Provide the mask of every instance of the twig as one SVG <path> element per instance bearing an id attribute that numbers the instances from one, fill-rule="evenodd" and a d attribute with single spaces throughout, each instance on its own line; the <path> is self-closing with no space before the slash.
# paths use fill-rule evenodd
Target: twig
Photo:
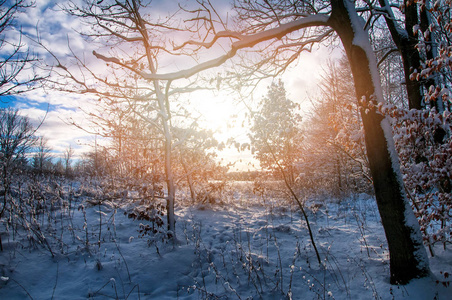
<path id="1" fill-rule="evenodd" d="M 125 299 L 127 300 L 135 288 L 136 287 L 137 287 L 137 291 L 138 297 L 139 300 L 141 299 L 140 295 L 140 291 L 139 284 L 135 284 L 137 285 L 134 285 L 131 291 L 130 291 Z"/>
<path id="2" fill-rule="evenodd" d="M 29 297 L 29 298 L 33 300 L 33 298 L 30 294 L 19 282 L 14 279 L 10 278 L 10 280 L 14 282 L 22 288 L 26 293 Z"/>
<path id="3" fill-rule="evenodd" d="M 291 187 L 283 168 L 282 167 L 278 161 L 271 146 L 269 145 L 267 140 L 264 141 L 267 145 L 277 166 L 283 177 L 286 186 L 293 197 L 296 201 L 300 209 L 307 224 L 308 231 L 310 236 L 311 242 L 314 248 L 317 258 L 319 265 L 321 265 L 321 259 L 318 251 L 316 245 L 307 215 L 304 209 L 303 205 Z"/>
<path id="4" fill-rule="evenodd" d="M 57 261 L 57 266 L 56 277 L 55 284 L 53 288 L 52 297 L 51 299 L 54 299 L 54 296 L 58 281 L 59 273 L 59 264 Z"/>
<path id="5" fill-rule="evenodd" d="M 118 252 L 123 260 L 126 267 L 126 268 L 128 275 L 129 282 L 131 282 L 131 278 L 129 270 L 128 265 L 120 249 L 118 243 L 117 245 L 116 238 L 114 241 L 117 248 Z"/>

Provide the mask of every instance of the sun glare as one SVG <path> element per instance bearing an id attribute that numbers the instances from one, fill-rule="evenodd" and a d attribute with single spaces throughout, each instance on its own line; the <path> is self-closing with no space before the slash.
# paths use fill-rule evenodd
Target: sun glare
<path id="1" fill-rule="evenodd" d="M 211 130 L 218 134 L 224 134 L 230 129 L 236 126 L 239 116 L 241 115 L 239 107 L 233 103 L 232 99 L 227 99 L 220 95 L 216 96 L 205 94 L 203 94 L 193 102 L 195 102 L 194 110 L 201 115 L 200 122 L 200 126 L 205 129 Z"/>
<path id="2" fill-rule="evenodd" d="M 216 139 L 221 143 L 226 143 L 226 148 L 217 152 L 218 155 L 217 160 L 223 165 L 229 165 L 231 171 L 242 171 L 253 170 L 259 165 L 252 156 L 251 151 L 238 151 L 233 143 L 244 144 L 249 143 L 248 132 L 247 108 L 243 104 L 235 102 L 232 96 L 219 94 L 214 95 L 207 92 L 199 92 L 190 102 L 191 106 L 196 114 L 200 114 L 199 124 L 201 128 L 213 131 Z M 232 144 L 227 141 L 233 141 Z"/>

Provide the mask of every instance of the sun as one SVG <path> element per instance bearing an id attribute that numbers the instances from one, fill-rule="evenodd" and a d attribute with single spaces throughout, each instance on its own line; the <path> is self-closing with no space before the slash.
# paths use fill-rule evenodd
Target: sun
<path id="1" fill-rule="evenodd" d="M 195 106 L 193 107 L 195 112 L 200 115 L 199 122 L 201 128 L 213 131 L 217 134 L 222 135 L 235 128 L 239 122 L 241 123 L 243 108 L 241 109 L 233 100 L 222 95 L 216 95 L 205 92 L 206 93 L 198 93 L 197 98 L 194 102 Z"/>

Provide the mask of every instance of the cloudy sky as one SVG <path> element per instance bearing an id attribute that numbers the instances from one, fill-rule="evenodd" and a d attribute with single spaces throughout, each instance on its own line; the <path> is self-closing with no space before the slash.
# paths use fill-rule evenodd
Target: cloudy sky
<path id="1" fill-rule="evenodd" d="M 70 144 L 76 150 L 78 155 L 89 150 L 94 138 L 82 130 L 70 125 L 71 121 L 75 121 L 84 128 L 91 129 L 90 124 L 80 107 L 86 110 L 90 110 L 89 96 L 58 92 L 51 89 L 43 89 L 30 92 L 19 97 L 10 97 L 2 99 L 0 106 L 12 106 L 20 109 L 21 113 L 28 116 L 37 124 L 44 120 L 38 133 L 48 139 L 48 144 L 56 153 L 64 151 Z M 37 32 L 42 43 L 60 59 L 64 61 L 71 51 L 83 58 L 90 64 L 99 63 L 92 54 L 92 50 L 96 50 L 99 45 L 92 43 L 87 43 L 78 32 L 83 30 L 83 25 L 76 19 L 69 16 L 60 9 L 65 1 L 36 0 L 34 7 L 28 9 L 17 17 L 17 23 L 26 34 L 35 38 Z M 191 96 L 190 105 L 193 113 L 201 115 L 201 123 L 204 127 L 218 131 L 217 138 L 225 141 L 231 136 L 242 142 L 246 141 L 247 131 L 242 127 L 244 107 L 239 104 L 229 92 L 216 91 L 210 93 L 206 91 Z M 330 50 L 321 48 L 309 53 L 302 54 L 299 63 L 292 66 L 282 77 L 290 99 L 303 104 L 308 102 L 307 97 L 316 94 L 316 83 L 322 72 L 320 65 L 324 64 L 330 56 Z M 246 163 L 251 162 L 249 153 L 237 153 L 233 151 L 226 151 L 219 154 L 226 162 L 237 161 L 236 168 L 247 170 Z M 164 16 L 174 9 L 175 1 L 152 1 L 153 11 Z M 35 53 L 41 57 L 47 58 L 46 62 L 50 65 L 56 64 L 54 60 L 49 56 L 45 49 L 35 46 L 32 41 L 27 40 Z M 254 98 L 258 100 L 263 96 L 270 81 L 264 81 L 256 91 Z M 229 1 L 216 0 L 217 4 L 222 7 L 221 11 L 225 12 Z M 8 38 L 13 40 L 18 38 L 18 33 L 10 32 Z M 236 115 L 240 117 L 234 121 L 231 117 Z M 183 64 L 175 68 L 185 68 Z"/>

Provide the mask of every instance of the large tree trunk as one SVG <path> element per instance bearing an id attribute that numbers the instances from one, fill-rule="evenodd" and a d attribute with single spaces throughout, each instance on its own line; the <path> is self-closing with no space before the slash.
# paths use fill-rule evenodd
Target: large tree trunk
<path id="1" fill-rule="evenodd" d="M 361 113 L 365 134 L 366 147 L 378 206 L 387 240 L 390 254 L 390 261 L 391 283 L 405 284 L 414 278 L 423 277 L 429 274 L 428 258 L 422 242 L 419 226 L 404 191 L 397 155 L 393 143 L 391 128 L 387 119 L 382 116 L 375 108 L 366 108 L 373 101 L 381 102 L 383 99 L 375 57 L 372 50 L 367 33 L 363 28 L 364 23 L 357 15 L 353 2 L 346 0 L 332 0 L 332 13 L 329 23 L 335 29 L 342 41 L 350 63 L 354 79 L 356 95 L 359 100 L 363 102 Z"/>
<path id="2" fill-rule="evenodd" d="M 405 30 L 399 29 L 395 18 L 392 13 L 391 9 L 387 0 L 379 0 L 381 6 L 386 8 L 388 13 L 384 15 L 393 40 L 401 55 L 404 69 L 404 75 L 408 99 L 409 109 L 422 109 L 422 100 L 421 85 L 419 81 L 410 79 L 410 75 L 415 69 L 420 70 L 420 58 L 418 50 L 415 47 L 417 39 L 413 32 L 413 26 L 418 24 L 418 18 L 417 5 L 414 3 L 405 7 Z"/>
<path id="3" fill-rule="evenodd" d="M 426 59 L 429 60 L 434 59 L 438 54 L 438 43 L 435 43 L 435 35 L 438 34 L 434 31 L 430 33 L 430 37 L 426 44 L 431 47 L 426 47 Z M 431 24 L 430 18 L 432 17 L 430 14 L 429 9 L 426 2 L 426 7 L 420 10 L 420 28 L 422 32 L 426 32 Z M 432 75 L 425 79 L 424 87 L 428 90 L 432 85 L 436 87 L 440 86 L 439 74 L 435 74 L 432 78 Z M 441 97 L 439 97 L 433 103 L 437 111 L 440 113 L 444 112 L 444 106 L 443 101 Z"/>

